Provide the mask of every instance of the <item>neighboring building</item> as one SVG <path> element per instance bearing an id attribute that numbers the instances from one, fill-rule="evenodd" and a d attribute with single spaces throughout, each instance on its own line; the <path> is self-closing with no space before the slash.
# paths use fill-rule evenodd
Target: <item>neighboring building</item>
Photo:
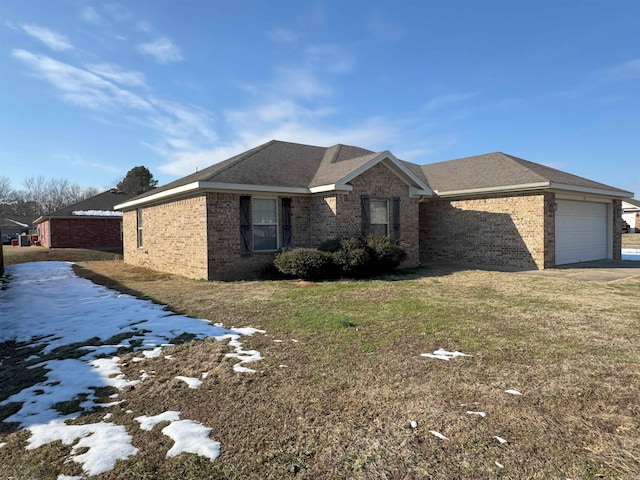
<path id="1" fill-rule="evenodd" d="M 97 195 L 61 209 L 48 215 L 37 218 L 34 222 L 37 228 L 38 238 L 42 246 L 50 248 L 104 248 L 109 249 L 122 247 L 122 212 L 114 211 L 114 205 L 130 199 L 134 196 L 115 189 L 111 189 Z"/>
<path id="2" fill-rule="evenodd" d="M 34 217 L 24 216 L 12 216 L 10 217 L 0 218 L 0 226 L 2 229 L 3 235 L 7 235 L 14 239 L 18 235 L 34 233 L 35 230 L 33 226 Z"/>
<path id="3" fill-rule="evenodd" d="M 640 233 L 640 200 L 632 199 L 627 199 L 622 201 L 622 216 L 623 220 L 627 222 L 630 227 L 630 233 Z"/>
<path id="4" fill-rule="evenodd" d="M 621 240 L 621 199 L 631 197 L 632 193 L 501 153 L 496 153 L 422 166 L 399 160 L 389 151 L 376 152 L 341 144 L 329 148 L 272 141 L 115 206 L 123 212 L 125 262 L 195 278 L 214 280 L 252 278 L 271 263 L 275 252 L 282 247 L 313 247 L 330 238 L 376 233 L 387 234 L 404 247 L 408 254 L 404 267 L 433 262 L 454 262 L 482 266 L 504 266 L 520 269 L 542 269 L 561 264 L 605 258 L 620 259 Z"/>

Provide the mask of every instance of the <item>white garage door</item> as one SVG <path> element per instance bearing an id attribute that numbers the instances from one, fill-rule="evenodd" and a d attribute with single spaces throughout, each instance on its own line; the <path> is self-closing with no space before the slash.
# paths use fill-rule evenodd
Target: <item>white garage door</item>
<path id="1" fill-rule="evenodd" d="M 558 200 L 555 222 L 556 264 L 559 265 L 607 258 L 607 204 Z"/>

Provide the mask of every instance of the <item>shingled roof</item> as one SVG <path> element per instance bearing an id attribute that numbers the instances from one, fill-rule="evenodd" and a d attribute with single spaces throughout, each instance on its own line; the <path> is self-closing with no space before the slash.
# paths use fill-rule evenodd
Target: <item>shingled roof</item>
<path id="1" fill-rule="evenodd" d="M 135 196 L 115 189 L 111 189 L 97 195 L 65 207 L 49 214 L 37 218 L 33 223 L 35 224 L 40 223 L 52 217 L 76 217 L 80 216 L 89 217 L 103 217 L 112 214 L 116 216 L 118 212 L 114 211 L 114 206 L 118 204 L 127 201 Z"/>
<path id="2" fill-rule="evenodd" d="M 116 206 L 120 209 L 132 208 L 137 205 L 178 195 L 190 194 L 197 190 L 267 191 L 274 193 L 313 193 L 323 191 L 344 191 L 349 189 L 348 182 L 355 177 L 378 163 L 383 162 L 411 186 L 414 195 L 431 196 L 435 194 L 442 197 L 484 192 L 504 192 L 551 188 L 571 189 L 600 194 L 623 197 L 633 196 L 629 192 L 516 157 L 499 152 L 421 166 L 397 159 L 390 151 L 376 152 L 358 147 L 338 144 L 330 147 L 321 147 L 273 140 L 264 144 L 148 192 Z"/>
<path id="3" fill-rule="evenodd" d="M 458 193 L 462 194 L 473 191 L 498 191 L 519 190 L 537 188 L 573 188 L 606 192 L 624 197 L 631 196 L 631 192 L 626 191 L 520 158 L 500 152 L 486 154 L 447 161 L 422 166 L 421 168 L 430 186 L 438 195 L 445 196 Z"/>
<path id="4" fill-rule="evenodd" d="M 333 188 L 340 183 L 349 181 L 351 175 L 369 167 L 381 161 L 385 161 L 419 191 L 431 193 L 421 174 L 417 175 L 388 151 L 376 152 L 358 147 L 339 144 L 328 148 L 273 140 L 248 151 L 135 197 L 132 202 L 123 202 L 118 208 L 127 208 L 133 203 L 139 204 L 146 199 L 150 201 L 200 188 L 222 188 L 251 191 L 270 188 L 274 191 L 298 193 L 311 193 L 316 188 Z"/>

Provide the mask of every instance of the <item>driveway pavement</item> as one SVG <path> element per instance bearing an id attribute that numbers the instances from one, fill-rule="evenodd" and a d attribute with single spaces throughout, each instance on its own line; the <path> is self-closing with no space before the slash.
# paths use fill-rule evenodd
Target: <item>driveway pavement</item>
<path id="1" fill-rule="evenodd" d="M 636 261 L 618 260 L 600 260 L 559 266 L 550 269 L 520 272 L 524 274 L 548 276 L 562 278 L 569 278 L 586 281 L 611 282 L 625 280 L 635 277 L 640 277 L 640 262 Z"/>

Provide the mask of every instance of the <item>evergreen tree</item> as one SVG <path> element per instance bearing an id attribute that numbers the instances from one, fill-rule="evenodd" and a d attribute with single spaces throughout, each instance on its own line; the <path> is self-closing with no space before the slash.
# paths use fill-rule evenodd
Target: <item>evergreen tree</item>
<path id="1" fill-rule="evenodd" d="M 146 166 L 136 166 L 130 170 L 123 179 L 117 184 L 117 188 L 122 191 L 138 195 L 156 187 L 158 182 L 154 179 L 152 174 Z"/>

